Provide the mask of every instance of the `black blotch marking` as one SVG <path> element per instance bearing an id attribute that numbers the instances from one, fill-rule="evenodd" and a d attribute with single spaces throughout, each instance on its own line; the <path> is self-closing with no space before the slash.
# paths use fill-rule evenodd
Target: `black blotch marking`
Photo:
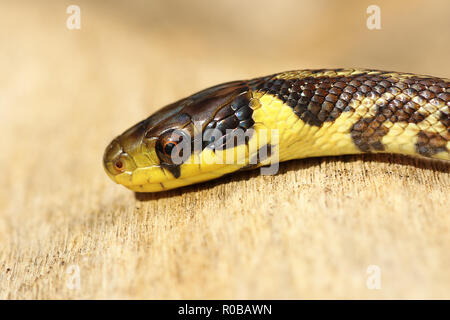
<path id="1" fill-rule="evenodd" d="M 447 113 L 447 114 L 442 111 L 441 110 L 439 120 L 447 130 L 447 136 L 450 137 L 450 113 Z"/>
<path id="2" fill-rule="evenodd" d="M 250 170 L 257 168 L 260 163 L 265 160 L 271 157 L 274 146 L 270 144 L 268 144 L 258 149 L 257 153 L 251 158 L 248 165 L 247 165 L 237 171 Z M 262 152 L 263 148 L 267 148 L 265 149 L 267 150 L 265 155 L 262 155 Z"/>
<path id="3" fill-rule="evenodd" d="M 377 121 L 377 117 L 371 117 L 369 118 L 364 118 L 358 121 L 352 126 L 351 131 L 351 137 L 354 143 L 360 150 L 364 152 L 379 151 L 383 151 L 385 148 L 381 141 L 383 137 L 387 134 L 389 130 L 387 127 L 383 126 L 382 122 Z"/>
<path id="4" fill-rule="evenodd" d="M 181 173 L 181 170 L 180 165 L 170 164 L 161 164 L 161 167 L 168 170 L 168 171 L 172 173 L 172 174 L 175 178 L 179 178 Z"/>
<path id="5" fill-rule="evenodd" d="M 423 131 L 420 131 L 418 135 L 418 139 L 415 145 L 417 152 L 422 155 L 427 157 L 431 157 L 436 154 L 445 151 L 449 152 L 446 146 L 448 140 L 441 136 L 440 134 Z"/>

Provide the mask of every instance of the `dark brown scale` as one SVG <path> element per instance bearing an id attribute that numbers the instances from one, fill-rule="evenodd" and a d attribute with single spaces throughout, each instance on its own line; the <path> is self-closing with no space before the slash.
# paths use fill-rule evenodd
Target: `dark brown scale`
<path id="1" fill-rule="evenodd" d="M 394 86 L 390 87 L 389 86 L 388 92 L 395 96 L 396 95 L 402 92 L 401 91 L 399 88 L 398 88 Z"/>
<path id="2" fill-rule="evenodd" d="M 359 87 L 359 91 L 365 94 L 368 94 L 366 93 L 370 92 L 371 89 L 372 88 L 366 85 L 363 85 Z"/>
<path id="3" fill-rule="evenodd" d="M 343 90 L 346 86 L 345 82 L 340 81 L 336 81 L 338 82 L 334 83 L 334 87 L 336 87 L 342 90 L 342 88 Z"/>
<path id="4" fill-rule="evenodd" d="M 329 113 L 333 110 L 334 106 L 334 103 L 329 101 L 325 101 L 324 103 L 323 101 L 322 107 L 322 111 L 326 112 L 324 113 Z M 336 98 L 335 98 L 336 100 L 335 101 L 338 99 Z"/>
<path id="5" fill-rule="evenodd" d="M 332 110 L 336 110 L 336 108 L 338 112 L 339 110 L 339 114 L 344 110 L 347 105 L 347 102 L 345 100 L 339 99 L 335 105 L 335 108 Z"/>
<path id="6" fill-rule="evenodd" d="M 235 112 L 236 111 L 232 109 L 231 106 L 227 106 L 222 108 L 216 113 L 215 117 L 214 115 L 214 120 L 219 121 L 217 120 L 221 120 L 234 114 Z"/>
<path id="7" fill-rule="evenodd" d="M 352 94 L 348 93 L 349 92 L 345 92 L 340 95 L 340 99 L 345 101 L 348 102 L 352 99 Z"/>
<path id="8" fill-rule="evenodd" d="M 440 93 L 439 95 L 438 93 L 438 98 L 442 99 L 442 100 L 447 102 L 447 105 L 450 101 L 450 93 Z"/>
<path id="9" fill-rule="evenodd" d="M 450 139 L 450 113 L 445 113 L 441 111 L 440 114 L 439 120 L 447 130 L 447 138 Z"/>
<path id="10" fill-rule="evenodd" d="M 435 94 L 429 90 L 425 90 L 421 92 L 420 91 L 420 95 L 424 98 L 428 100 L 429 100 L 435 97 Z"/>
<path id="11" fill-rule="evenodd" d="M 376 82 L 372 80 L 367 80 L 363 82 L 364 85 L 372 87 L 376 85 Z"/>
<path id="12" fill-rule="evenodd" d="M 349 85 L 344 88 L 344 93 L 351 94 L 355 93 L 358 90 L 353 86 Z"/>
<path id="13" fill-rule="evenodd" d="M 217 122 L 216 128 L 223 132 L 223 133 L 228 129 L 233 129 L 237 127 L 239 123 L 239 120 L 233 115 L 231 116 L 226 118 L 222 120 Z"/>
<path id="14" fill-rule="evenodd" d="M 433 85 L 429 87 L 429 90 L 436 94 L 438 94 L 445 91 L 444 90 L 442 87 L 435 85 Z"/>
<path id="15" fill-rule="evenodd" d="M 328 94 L 325 98 L 326 101 L 332 103 L 336 103 L 338 99 L 338 96 L 330 93 L 331 94 Z M 330 109 L 329 111 L 331 111 Z"/>
<path id="16" fill-rule="evenodd" d="M 233 110 L 237 110 L 244 106 L 248 106 L 249 104 L 249 99 L 247 95 L 239 95 L 230 105 L 231 109 Z"/>
<path id="17" fill-rule="evenodd" d="M 386 80 L 383 80 L 379 82 L 379 85 L 383 87 L 383 88 L 387 88 L 391 86 L 391 83 L 390 82 Z"/>
<path id="18" fill-rule="evenodd" d="M 424 85 L 417 83 L 415 84 L 413 84 L 410 88 L 415 90 L 417 91 L 421 91 L 425 90 L 426 87 Z"/>
<path id="19" fill-rule="evenodd" d="M 365 97 L 365 95 L 358 91 L 353 94 L 353 99 L 356 100 L 360 101 L 364 99 Z"/>
<path id="20" fill-rule="evenodd" d="M 236 118 L 242 121 L 243 120 L 250 119 L 253 112 L 253 110 L 248 106 L 244 106 L 235 112 L 235 114 Z"/>
<path id="21" fill-rule="evenodd" d="M 396 87 L 401 90 L 404 90 L 408 88 L 408 84 L 407 84 L 404 82 L 397 82 L 396 84 L 395 82 L 395 87 Z"/>
<path id="22" fill-rule="evenodd" d="M 332 88 L 328 91 L 332 94 L 336 95 L 340 95 L 342 93 L 342 89 L 341 89 L 337 87 L 334 87 Z"/>
<path id="23" fill-rule="evenodd" d="M 243 129 L 247 129 L 251 128 L 254 124 L 255 123 L 253 119 L 251 118 L 247 119 L 246 119 L 239 122 L 239 127 Z"/>
<path id="24" fill-rule="evenodd" d="M 315 95 L 311 98 L 312 103 L 313 102 L 319 104 L 323 103 L 325 99 L 323 96 Z"/>
<path id="25" fill-rule="evenodd" d="M 331 88 L 331 83 L 330 85 L 329 81 L 326 81 L 326 80 L 320 84 L 319 87 L 320 89 L 324 89 L 327 90 Z"/>
<path id="26" fill-rule="evenodd" d="M 376 93 L 380 95 L 385 92 L 385 87 L 381 85 L 377 85 L 373 87 L 373 89 Z"/>

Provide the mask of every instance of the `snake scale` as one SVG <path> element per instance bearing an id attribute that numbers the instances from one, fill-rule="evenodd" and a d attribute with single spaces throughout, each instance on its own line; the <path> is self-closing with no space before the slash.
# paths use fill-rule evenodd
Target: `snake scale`
<path id="1" fill-rule="evenodd" d="M 103 160 L 106 172 L 114 181 L 136 192 L 158 192 L 217 178 L 229 173 L 293 159 L 322 156 L 367 153 L 393 153 L 450 160 L 450 92 L 448 79 L 404 73 L 359 69 L 320 69 L 283 72 L 249 80 L 228 82 L 204 90 L 166 106 L 129 129 L 112 141 L 106 149 Z M 238 143 L 233 133 L 239 131 L 245 133 L 245 139 Z M 231 153 L 233 161 L 218 161 Z M 180 144 L 191 147 L 190 152 L 180 148 Z M 259 153 L 262 147 L 266 147 L 265 156 Z M 204 134 L 209 130 L 214 130 L 214 136 Z M 178 155 L 181 161 L 174 161 L 173 155 Z M 266 133 L 277 132 L 275 136 Z M 200 143 L 193 147 L 200 137 Z"/>

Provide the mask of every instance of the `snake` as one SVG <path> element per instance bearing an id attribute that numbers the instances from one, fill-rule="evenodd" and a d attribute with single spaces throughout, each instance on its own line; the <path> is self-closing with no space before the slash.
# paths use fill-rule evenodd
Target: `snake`
<path id="1" fill-rule="evenodd" d="M 104 152 L 103 163 L 107 175 L 115 182 L 137 192 L 157 192 L 181 187 L 214 179 L 239 171 L 252 169 L 294 159 L 368 153 L 388 153 L 439 159 L 450 161 L 450 80 L 444 78 L 407 73 L 366 69 L 341 69 L 310 69 L 282 72 L 247 80 L 232 81 L 211 87 L 165 106 L 113 139 Z"/>

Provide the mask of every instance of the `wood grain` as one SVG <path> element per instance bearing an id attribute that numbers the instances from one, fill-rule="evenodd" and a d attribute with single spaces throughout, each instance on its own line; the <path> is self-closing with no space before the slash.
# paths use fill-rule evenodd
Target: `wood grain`
<path id="1" fill-rule="evenodd" d="M 340 2 L 258 2 L 216 1 L 214 9 L 208 1 L 152 2 L 80 2 L 83 28 L 71 31 L 66 28 L 66 7 L 72 3 L 61 1 L 37 2 L 1 2 L 0 38 L 0 125 L 0 166 L 3 170 L 0 187 L 0 298 L 5 299 L 222 298 L 450 298 L 450 212 L 449 208 L 450 164 L 390 155 L 369 155 L 309 159 L 283 163 L 277 176 L 261 176 L 258 171 L 244 172 L 215 181 L 164 193 L 136 195 L 109 181 L 101 165 L 102 152 L 111 138 L 165 104 L 216 83 L 301 68 L 364 67 L 449 77 L 448 2 L 380 1 L 383 29 L 371 32 L 365 25 L 367 3 L 360 0 L 343 7 Z M 380 266 L 381 290 L 371 290 L 366 287 L 368 265 Z M 77 270 L 81 285 L 73 285 Z"/>

